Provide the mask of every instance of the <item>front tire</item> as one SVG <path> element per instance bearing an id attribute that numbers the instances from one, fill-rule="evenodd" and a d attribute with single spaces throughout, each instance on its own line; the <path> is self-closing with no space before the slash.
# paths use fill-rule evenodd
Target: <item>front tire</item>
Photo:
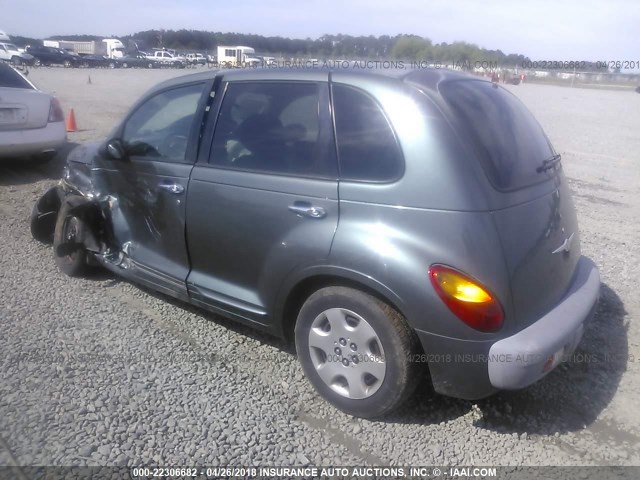
<path id="1" fill-rule="evenodd" d="M 62 272 L 71 277 L 77 277 L 83 275 L 88 270 L 87 257 L 87 252 L 82 243 L 85 233 L 86 225 L 81 219 L 69 213 L 69 205 L 64 203 L 59 212 L 54 233 L 53 244 L 55 260 L 57 265 Z M 61 252 L 59 250 L 69 246 L 69 244 L 74 244 L 78 246 L 70 252 Z"/>
<path id="2" fill-rule="evenodd" d="M 346 287 L 328 287 L 317 291 L 308 298 L 299 312 L 295 329 L 296 350 L 306 376 L 323 398 L 339 409 L 351 415 L 366 418 L 380 417 L 394 410 L 407 400 L 415 388 L 416 364 L 411 362 L 411 354 L 417 350 L 417 340 L 414 333 L 400 314 L 387 304 L 364 292 Z"/>

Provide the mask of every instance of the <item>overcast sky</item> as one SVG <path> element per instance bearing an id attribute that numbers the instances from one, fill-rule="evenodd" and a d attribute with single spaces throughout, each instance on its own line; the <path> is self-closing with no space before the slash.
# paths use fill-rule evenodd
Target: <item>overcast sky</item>
<path id="1" fill-rule="evenodd" d="M 490 49 L 499 49 L 506 53 L 520 53 L 539 60 L 640 60 L 640 2 L 633 0 L 493 0 L 168 0 L 0 0 L 0 29 L 12 34 L 40 38 L 67 34 L 124 35 L 150 29 L 199 29 L 213 31 L 250 33 L 298 38 L 316 38 L 325 34 L 375 35 L 407 33 L 428 37 L 435 43 L 463 40 Z"/>

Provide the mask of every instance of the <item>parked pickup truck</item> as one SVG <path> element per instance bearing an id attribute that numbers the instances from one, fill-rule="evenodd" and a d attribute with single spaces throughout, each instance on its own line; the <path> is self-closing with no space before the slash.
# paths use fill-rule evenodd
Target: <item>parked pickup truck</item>
<path id="1" fill-rule="evenodd" d="M 0 61 L 10 62 L 15 65 L 25 64 L 29 65 L 33 64 L 34 58 L 33 56 L 27 53 L 20 51 L 14 44 L 6 42 L 0 42 Z"/>
<path id="2" fill-rule="evenodd" d="M 147 58 L 159 62 L 160 65 L 169 66 L 176 68 L 185 68 L 187 62 L 186 58 L 182 56 L 174 55 L 167 51 L 159 50 L 147 55 Z"/>
<path id="3" fill-rule="evenodd" d="M 203 54 L 199 53 L 190 53 L 186 55 L 186 59 L 189 64 L 196 65 L 206 65 L 207 61 L 206 57 Z"/>

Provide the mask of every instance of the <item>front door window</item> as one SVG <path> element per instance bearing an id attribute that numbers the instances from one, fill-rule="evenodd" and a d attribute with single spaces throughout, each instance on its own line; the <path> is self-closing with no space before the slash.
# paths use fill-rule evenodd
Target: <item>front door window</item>
<path id="1" fill-rule="evenodd" d="M 122 140 L 128 155 L 139 157 L 146 157 L 151 160 L 175 162 L 185 162 L 188 140 L 204 86 L 203 84 L 195 84 L 164 91 L 150 98 L 137 109 L 128 119 L 123 129 Z"/>

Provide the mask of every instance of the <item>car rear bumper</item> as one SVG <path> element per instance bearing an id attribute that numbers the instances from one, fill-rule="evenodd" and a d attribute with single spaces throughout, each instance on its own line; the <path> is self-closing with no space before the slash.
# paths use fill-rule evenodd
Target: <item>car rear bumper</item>
<path id="1" fill-rule="evenodd" d="M 499 389 L 518 389 L 530 385 L 546 375 L 557 365 L 572 355 L 582 336 L 585 322 L 592 316 L 599 296 L 600 280 L 598 270 L 592 261 L 585 257 L 580 257 L 571 287 L 561 302 L 553 309 L 532 325 L 516 334 L 494 343 L 489 352 L 488 372 L 491 385 Z"/>
<path id="2" fill-rule="evenodd" d="M 571 286 L 558 305 L 532 325 L 512 336 L 496 341 L 473 341 L 444 337 L 417 330 L 418 335 L 425 351 L 424 361 L 428 362 L 434 389 L 440 394 L 471 400 L 483 398 L 499 390 L 520 389 L 532 384 L 546 375 L 557 365 L 572 355 L 582 336 L 585 324 L 595 311 L 600 289 L 600 278 L 596 266 L 587 257 L 580 257 Z"/>
<path id="3" fill-rule="evenodd" d="M 54 122 L 48 124 L 43 128 L 20 130 L 16 130 L 0 131 L 0 157 L 6 158 L 23 156 L 42 153 L 47 151 L 54 150 L 66 142 L 66 132 L 64 122 Z"/>

